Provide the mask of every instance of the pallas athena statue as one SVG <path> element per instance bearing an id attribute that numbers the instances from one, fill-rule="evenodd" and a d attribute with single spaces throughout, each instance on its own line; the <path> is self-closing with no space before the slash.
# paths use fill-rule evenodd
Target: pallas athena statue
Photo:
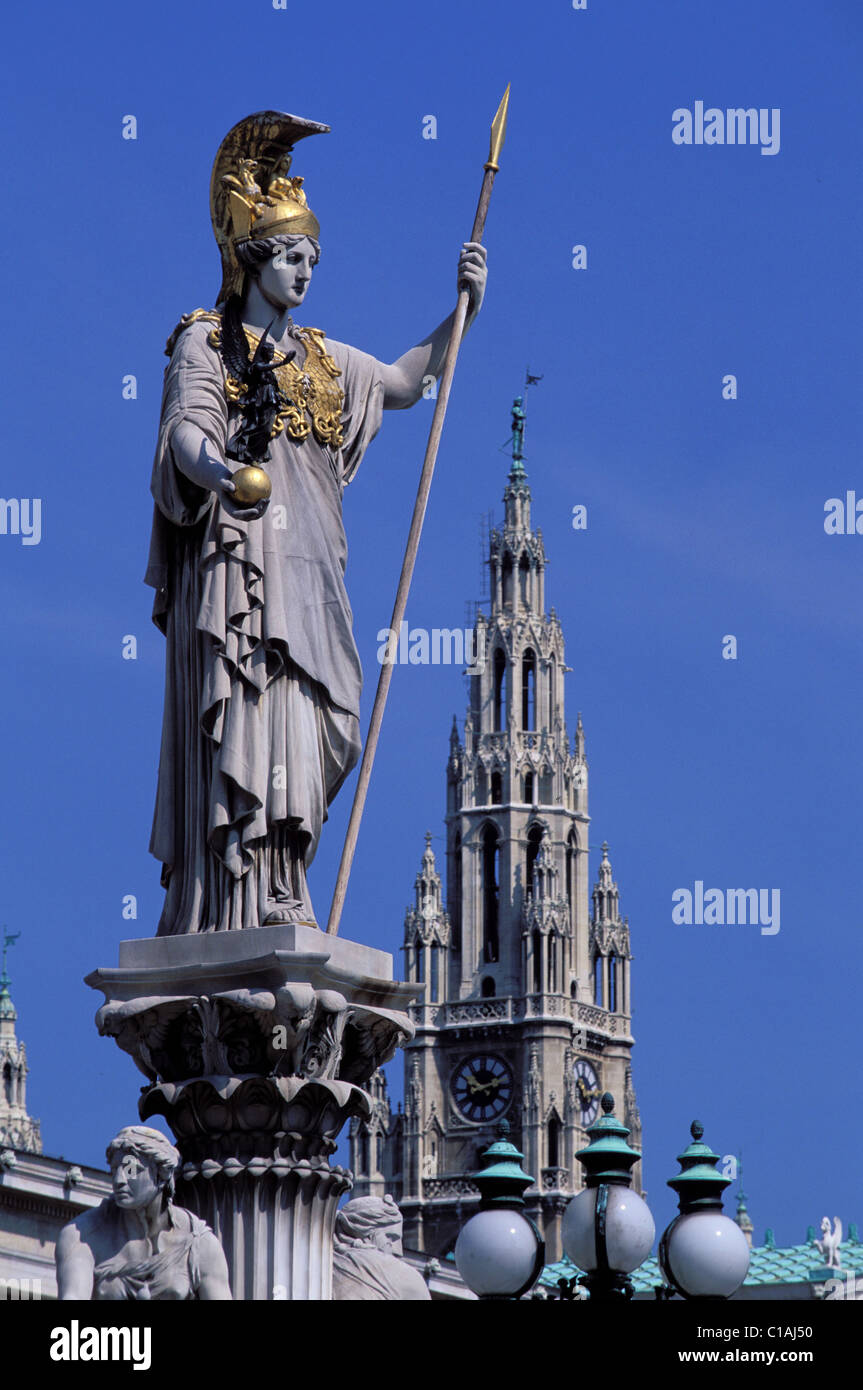
<path id="1" fill-rule="evenodd" d="M 295 321 L 322 253 L 319 223 L 308 205 L 302 178 L 289 175 L 294 144 L 328 127 L 280 113 L 262 112 L 244 119 L 228 133 L 216 156 L 211 181 L 211 215 L 222 258 L 223 282 L 216 306 L 186 314 L 171 335 L 152 485 L 155 507 L 147 581 L 155 588 L 154 618 L 167 640 L 164 717 L 151 851 L 162 862 L 165 897 L 159 935 L 243 929 L 285 922 L 315 923 L 306 878 L 329 805 L 358 759 L 361 671 L 345 584 L 346 547 L 341 500 L 387 410 L 406 408 L 421 398 L 424 385 L 442 369 L 452 316 L 390 364 Z M 458 283 L 469 290 L 468 325 L 480 310 L 486 279 L 485 251 L 479 243 L 465 243 L 458 261 Z M 387 234 L 367 227 L 353 245 L 360 270 L 386 274 Z"/>

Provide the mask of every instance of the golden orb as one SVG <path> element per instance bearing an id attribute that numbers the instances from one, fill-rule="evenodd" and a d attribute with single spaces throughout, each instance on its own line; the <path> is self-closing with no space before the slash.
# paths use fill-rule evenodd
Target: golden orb
<path id="1" fill-rule="evenodd" d="M 233 497 L 235 501 L 245 505 L 254 505 L 262 500 L 269 499 L 272 490 L 271 479 L 264 469 L 255 465 L 245 465 L 236 470 L 231 476 L 235 486 Z"/>

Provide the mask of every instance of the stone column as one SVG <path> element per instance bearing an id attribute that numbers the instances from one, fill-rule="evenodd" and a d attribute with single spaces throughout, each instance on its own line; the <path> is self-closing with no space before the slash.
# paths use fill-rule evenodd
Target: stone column
<path id="1" fill-rule="evenodd" d="M 415 1031 L 405 1009 L 418 990 L 393 981 L 391 955 L 300 925 L 121 942 L 119 968 L 95 970 L 86 980 L 106 996 L 96 1018 L 100 1033 L 113 1036 L 148 1079 L 137 1104 L 142 1121 L 161 1113 L 169 1123 L 184 1161 L 176 1198 L 211 1224 L 226 1253 L 235 1300 L 326 1300 L 332 1297 L 332 1235 L 339 1198 L 351 1187 L 351 1174 L 330 1162 L 344 1123 L 353 1116 L 368 1118 L 372 1107 L 364 1083 Z"/>

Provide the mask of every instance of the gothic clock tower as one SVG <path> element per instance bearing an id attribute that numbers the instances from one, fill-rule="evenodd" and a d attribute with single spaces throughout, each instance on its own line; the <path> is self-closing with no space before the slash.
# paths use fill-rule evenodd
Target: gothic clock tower
<path id="1" fill-rule="evenodd" d="M 405 1247 L 439 1257 L 447 1253 L 478 1198 L 468 1176 L 504 1118 L 537 1185 L 526 1194 L 527 1209 L 545 1234 L 548 1260 L 559 1258 L 561 1212 L 581 1183 L 576 1151 L 588 1142 L 584 1129 L 596 1118 L 601 1091 L 611 1090 L 638 1147 L 640 1124 L 631 1075 L 630 943 L 628 921 L 622 918 L 606 844 L 591 894 L 589 883 L 588 768 L 581 715 L 571 741 L 564 716 L 564 636 L 554 609 L 545 613 L 545 552 L 541 532 L 531 526 L 531 495 L 523 462 L 524 412 L 521 397 L 514 403 L 512 465 L 504 495 L 505 521 L 489 538 L 490 612 L 477 615 L 469 703 L 461 738 L 454 720 L 447 766 L 446 895 L 428 837 L 405 926 L 406 978 L 426 985 L 425 999 L 412 1008 L 418 1031 L 406 1049 L 404 1108 L 392 1116 L 383 1076 L 378 1074 L 372 1118 L 352 1126 L 351 1153 L 356 1195 L 392 1192 L 403 1211 Z"/>

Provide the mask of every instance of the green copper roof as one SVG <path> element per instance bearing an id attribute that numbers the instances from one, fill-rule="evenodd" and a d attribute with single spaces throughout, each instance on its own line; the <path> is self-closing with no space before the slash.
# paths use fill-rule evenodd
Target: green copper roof
<path id="1" fill-rule="evenodd" d="M 823 1268 L 823 1259 L 812 1240 L 798 1245 L 782 1248 L 767 1244 L 752 1247 L 749 1272 L 743 1286 L 783 1285 L 821 1282 L 836 1273 Z M 857 1225 L 851 1225 L 847 1235 L 843 1237 L 840 1254 L 842 1265 L 840 1274 L 853 1274 L 863 1277 L 863 1243 L 858 1238 Z M 655 1256 L 651 1256 L 631 1276 L 636 1293 L 652 1292 L 656 1286 L 664 1282 Z M 565 1257 L 560 1261 L 545 1267 L 538 1283 L 544 1287 L 555 1288 L 559 1279 L 570 1279 L 581 1272 Z"/>

